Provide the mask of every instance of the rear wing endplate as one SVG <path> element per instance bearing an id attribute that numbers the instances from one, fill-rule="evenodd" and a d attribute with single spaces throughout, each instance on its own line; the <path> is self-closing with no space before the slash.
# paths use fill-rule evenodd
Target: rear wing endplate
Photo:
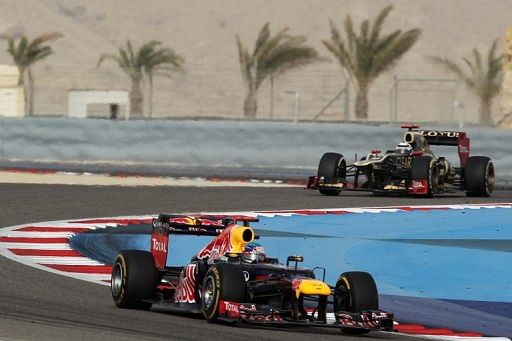
<path id="1" fill-rule="evenodd" d="M 166 265 L 169 246 L 169 234 L 193 235 L 206 236 L 216 236 L 223 232 L 228 227 L 238 223 L 242 222 L 244 226 L 249 226 L 249 222 L 259 222 L 258 218 L 240 215 L 200 215 L 196 216 L 164 214 L 160 214 L 157 218 L 153 219 L 150 250 L 155 260 L 155 265 L 158 270 L 164 270 Z"/>

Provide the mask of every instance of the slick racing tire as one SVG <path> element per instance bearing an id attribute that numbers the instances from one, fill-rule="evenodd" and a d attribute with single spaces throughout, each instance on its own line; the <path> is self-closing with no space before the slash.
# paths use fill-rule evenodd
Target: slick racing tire
<path id="1" fill-rule="evenodd" d="M 157 272 L 153 255 L 150 252 L 138 250 L 124 250 L 119 253 L 112 267 L 111 284 L 111 290 L 114 301 L 118 308 L 139 309 L 146 310 L 151 308 L 152 303 L 144 301 L 153 298 L 156 292 L 157 278 Z"/>
<path id="2" fill-rule="evenodd" d="M 471 197 L 475 196 L 482 197 L 489 197 L 492 192 L 494 187 L 495 175 L 493 163 L 489 157 L 481 156 L 473 156 L 469 157 L 464 168 L 464 180 L 466 192 L 466 195 Z"/>
<path id="3" fill-rule="evenodd" d="M 328 152 L 323 155 L 319 163 L 317 175 L 319 177 L 324 177 L 327 181 L 331 181 L 340 179 L 340 178 L 344 179 L 346 176 L 346 162 L 343 157 L 343 155 L 338 153 Z M 338 189 L 319 189 L 319 192 L 324 195 L 331 196 L 337 196 L 341 191 Z"/>
<path id="4" fill-rule="evenodd" d="M 437 167 L 433 158 L 429 156 L 419 156 L 413 158 L 411 169 L 411 180 L 427 180 L 427 185 L 428 189 L 426 194 L 418 194 L 414 196 L 421 197 L 432 197 L 438 190 L 439 179 L 439 175 Z"/>
<path id="5" fill-rule="evenodd" d="M 341 274 L 336 284 L 334 300 L 334 311 L 360 312 L 367 310 L 378 310 L 379 305 L 377 288 L 373 278 L 368 272 L 362 272 L 355 271 L 351 272 L 346 272 Z M 342 332 L 349 334 L 362 334 L 370 331 L 366 329 L 342 327 Z"/>
<path id="6" fill-rule="evenodd" d="M 246 300 L 246 291 L 247 293 L 246 281 L 242 271 L 238 264 L 220 263 L 212 266 L 207 272 L 204 278 L 201 294 L 202 311 L 205 317 L 208 322 L 216 322 L 219 316 L 219 305 L 221 300 L 233 302 L 242 303 Z"/>

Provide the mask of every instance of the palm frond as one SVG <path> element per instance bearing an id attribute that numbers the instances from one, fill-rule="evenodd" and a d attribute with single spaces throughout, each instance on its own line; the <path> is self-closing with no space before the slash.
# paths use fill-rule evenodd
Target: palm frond
<path id="1" fill-rule="evenodd" d="M 331 41 L 325 40 L 322 41 L 324 45 L 338 60 L 342 66 L 342 67 L 346 69 L 351 81 L 355 81 L 354 76 L 355 78 L 354 69 L 355 71 L 354 63 L 352 59 L 352 52 L 354 49 L 349 47 L 348 51 L 340 35 L 333 22 L 330 20 L 331 30 Z M 350 44 L 354 45 L 355 36 L 352 29 L 352 25 L 351 21 L 350 16 L 347 16 L 345 23 L 345 28 L 347 31 L 347 39 Z"/>
<path id="2" fill-rule="evenodd" d="M 118 55 L 108 54 L 103 54 L 99 57 L 96 68 L 97 67 L 98 67 L 106 60 L 111 60 L 116 62 L 119 64 L 123 63 L 122 62 L 121 59 Z"/>
<path id="3" fill-rule="evenodd" d="M 41 47 L 36 50 L 30 51 L 32 52 L 30 55 L 31 64 L 35 63 L 37 61 L 45 58 L 51 54 L 53 53 L 52 48 L 49 46 L 45 46 Z"/>
<path id="4" fill-rule="evenodd" d="M 370 24 L 368 20 L 364 20 L 361 25 L 360 30 L 360 34 L 359 38 L 361 42 L 365 47 L 368 46 L 369 38 L 369 30 Z"/>
<path id="5" fill-rule="evenodd" d="M 236 41 L 242 77 L 248 90 L 248 96 L 244 105 L 244 110 L 247 115 L 255 115 L 257 106 L 255 101 L 258 88 L 267 79 L 272 76 L 281 74 L 291 69 L 317 61 L 322 60 L 314 49 L 306 45 L 306 36 L 293 36 L 288 34 L 289 29 L 285 27 L 272 36 L 269 25 L 267 22 L 260 31 L 255 43 L 252 53 L 242 43 L 240 37 L 236 34 Z"/>
<path id="6" fill-rule="evenodd" d="M 287 31 L 290 30 L 286 27 L 276 33 L 273 37 L 270 36 L 267 40 L 264 45 L 259 48 L 258 51 L 254 50 L 252 54 L 253 62 L 253 67 L 255 63 L 256 65 L 258 60 L 263 60 L 269 56 L 275 48 L 279 46 L 283 40 L 287 39 Z"/>
<path id="7" fill-rule="evenodd" d="M 481 56 L 478 50 L 476 48 L 471 52 L 473 52 L 474 62 L 475 60 L 474 66 L 476 71 L 480 71 L 481 72 L 483 70 Z"/>
<path id="8" fill-rule="evenodd" d="M 267 22 L 262 28 L 259 33 L 258 37 L 255 44 L 253 55 L 258 55 L 260 51 L 265 45 L 269 39 L 270 38 L 270 34 L 269 23 Z"/>
<path id="9" fill-rule="evenodd" d="M 51 32 L 49 33 L 45 33 L 30 41 L 26 35 L 23 35 L 17 39 L 13 37 L 8 37 L 8 45 L 7 52 L 9 53 L 20 70 L 24 70 L 28 68 L 36 62 L 45 58 L 53 53 L 51 46 L 45 44 L 64 36 L 59 32 Z"/>
<path id="10" fill-rule="evenodd" d="M 305 46 L 306 36 L 292 36 L 288 35 L 289 28 L 285 27 L 272 36 L 267 22 L 260 31 L 252 53 L 243 45 L 238 34 L 236 37 L 240 65 L 243 78 L 249 88 L 257 89 L 262 83 L 266 79 L 271 75 L 278 75 L 292 68 L 298 67 L 314 61 L 318 59 L 318 55 L 314 49 Z"/>
<path id="11" fill-rule="evenodd" d="M 372 30 L 370 38 L 369 45 L 372 46 L 377 42 L 382 29 L 383 24 L 386 18 L 390 12 L 393 8 L 393 6 L 392 5 L 388 5 L 381 10 L 377 16 L 372 26 Z"/>
<path id="12" fill-rule="evenodd" d="M 418 40 L 421 34 L 421 29 L 414 29 L 404 32 L 400 30 L 396 30 L 389 34 L 382 34 L 383 26 L 388 15 L 394 8 L 390 5 L 383 8 L 378 14 L 372 23 L 368 20 L 363 21 L 357 34 L 354 31 L 354 26 L 350 15 L 347 15 L 344 25 L 345 31 L 345 39 L 343 39 L 332 22 L 330 22 L 331 28 L 331 37 L 330 41 L 323 41 L 324 45 L 336 58 L 339 62 L 342 68 L 345 68 L 351 80 L 356 86 L 362 84 L 366 86 L 382 73 L 388 70 L 395 65 L 399 60 Z"/>
<path id="13" fill-rule="evenodd" d="M 353 23 L 352 19 L 350 15 L 347 15 L 345 21 L 344 26 L 345 24 L 345 31 L 347 38 L 349 51 L 353 52 L 354 48 L 354 42 L 356 38 L 353 27 Z M 335 27 L 333 22 L 331 21 L 330 20 L 331 32 L 331 38 L 334 42 L 339 44 L 343 42 L 342 41 L 338 32 Z"/>
<path id="14" fill-rule="evenodd" d="M 126 56 L 122 58 L 127 62 L 127 66 L 129 66 L 131 70 L 136 70 L 137 68 L 137 62 L 133 48 L 132 44 L 130 40 L 127 40 L 125 53 L 122 55 Z"/>
<path id="15" fill-rule="evenodd" d="M 495 96 L 500 92 L 503 75 L 502 63 L 503 61 L 503 54 L 497 55 L 497 40 L 494 40 L 486 56 L 487 60 L 483 62 L 481 53 L 476 48 L 471 51 L 471 59 L 464 57 L 462 59 L 471 73 L 468 74 L 456 63 L 446 58 L 436 57 L 428 57 L 432 62 L 443 65 L 446 70 L 454 74 L 459 78 L 464 81 L 467 86 L 479 97 L 482 103 L 490 103 Z"/>
<path id="16" fill-rule="evenodd" d="M 374 54 L 374 62 L 372 66 L 371 76 L 375 79 L 379 74 L 388 70 L 395 65 L 398 61 L 418 40 L 421 33 L 421 29 L 414 29 L 402 33 L 398 30 L 391 40 L 389 39 L 387 47 L 383 48 L 379 52 Z"/>
<path id="17" fill-rule="evenodd" d="M 30 43 L 29 48 L 30 49 L 34 49 L 38 47 L 39 45 L 53 41 L 65 36 L 62 33 L 58 32 L 48 32 L 50 33 L 45 33 L 37 37 Z"/>
<path id="18" fill-rule="evenodd" d="M 259 87 L 264 80 L 271 75 L 277 76 L 291 69 L 297 68 L 315 61 L 319 61 L 320 59 L 317 52 L 313 48 L 301 46 L 303 41 L 302 37 L 293 37 L 296 39 L 290 39 L 290 42 L 283 43 L 280 47 L 275 49 L 272 54 L 267 59 L 263 60 L 259 63 L 258 76 L 256 87 Z"/>
<path id="19" fill-rule="evenodd" d="M 473 87 L 474 85 L 470 76 L 464 72 L 462 68 L 454 62 L 449 59 L 435 56 L 428 56 L 427 59 L 432 62 L 436 64 L 442 65 L 447 71 L 452 73 L 465 82 L 468 86 L 469 87 Z"/>

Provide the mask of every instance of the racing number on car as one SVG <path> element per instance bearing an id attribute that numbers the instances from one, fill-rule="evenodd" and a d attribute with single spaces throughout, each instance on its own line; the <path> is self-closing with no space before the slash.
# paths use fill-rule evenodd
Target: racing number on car
<path id="1" fill-rule="evenodd" d="M 412 157 L 407 156 L 403 156 L 401 157 L 397 157 L 397 163 L 403 166 L 404 167 L 411 167 L 412 163 Z"/>

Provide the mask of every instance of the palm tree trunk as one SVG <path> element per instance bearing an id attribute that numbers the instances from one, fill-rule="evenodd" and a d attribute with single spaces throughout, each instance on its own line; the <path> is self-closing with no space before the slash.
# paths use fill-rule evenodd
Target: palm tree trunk
<path id="1" fill-rule="evenodd" d="M 152 74 L 148 74 L 149 90 L 149 103 L 148 112 L 148 116 L 151 120 L 152 117 L 153 103 L 153 79 Z"/>
<path id="2" fill-rule="evenodd" d="M 485 99 L 481 99 L 480 107 L 479 109 L 479 113 L 480 115 L 479 120 L 481 124 L 492 124 L 492 101 L 490 100 Z"/>
<path id="3" fill-rule="evenodd" d="M 129 93 L 130 101 L 130 117 L 135 119 L 142 118 L 143 108 L 142 109 L 143 99 L 143 95 L 141 89 L 141 77 L 132 77 L 131 89 Z"/>
<path id="4" fill-rule="evenodd" d="M 24 81 L 25 71 L 25 69 L 23 68 L 18 67 L 19 71 L 18 80 L 18 84 L 17 82 L 18 87 L 22 87 L 23 89 L 24 111 L 25 115 L 28 115 L 28 105 L 27 88 Z"/>
<path id="5" fill-rule="evenodd" d="M 20 86 L 24 86 L 24 75 L 25 69 L 23 68 L 18 67 L 19 73 L 18 77 L 18 81 L 17 85 Z"/>
<path id="6" fill-rule="evenodd" d="M 358 88 L 356 98 L 355 109 L 355 113 L 356 119 L 367 119 L 368 117 L 368 110 L 369 106 L 368 101 L 368 85 L 366 84 L 361 84 Z"/>
<path id="7" fill-rule="evenodd" d="M 34 80 L 32 74 L 30 66 L 27 71 L 28 73 L 29 90 L 28 105 L 28 114 L 29 116 L 33 116 L 34 112 Z"/>
<path id="8" fill-rule="evenodd" d="M 257 109 L 257 100 L 256 91 L 250 88 L 244 102 L 244 116 L 247 118 L 254 118 L 256 117 Z"/>

